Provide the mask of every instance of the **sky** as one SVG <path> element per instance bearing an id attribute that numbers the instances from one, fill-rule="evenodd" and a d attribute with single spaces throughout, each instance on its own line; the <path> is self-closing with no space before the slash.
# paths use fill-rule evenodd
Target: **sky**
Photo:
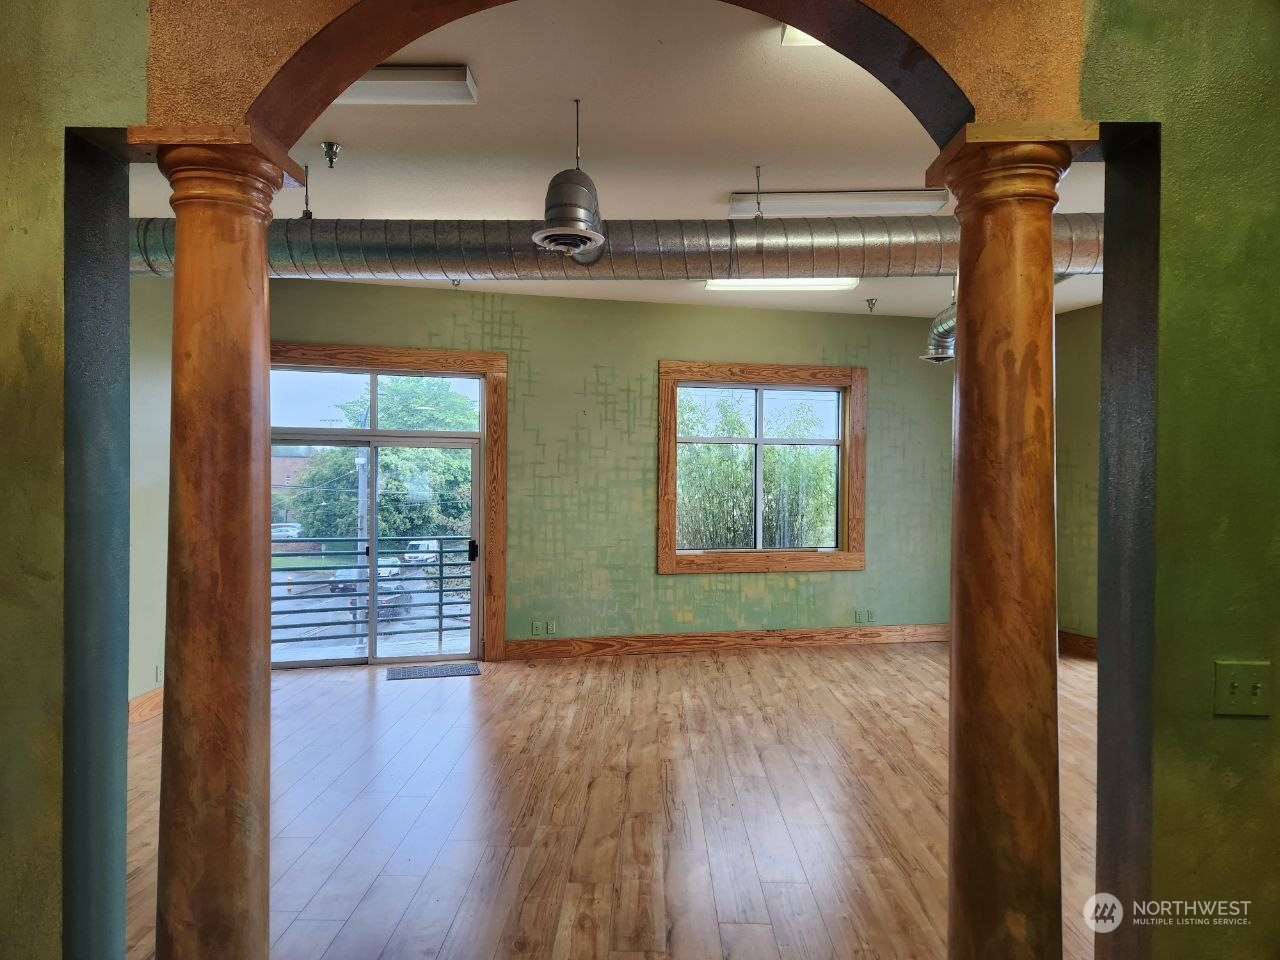
<path id="1" fill-rule="evenodd" d="M 339 405 L 365 397 L 370 379 L 370 374 L 324 371 L 271 370 L 271 424 L 278 427 L 348 427 L 348 422 Z M 478 405 L 481 386 L 481 378 L 450 377 L 449 381 L 453 391 L 469 398 Z"/>

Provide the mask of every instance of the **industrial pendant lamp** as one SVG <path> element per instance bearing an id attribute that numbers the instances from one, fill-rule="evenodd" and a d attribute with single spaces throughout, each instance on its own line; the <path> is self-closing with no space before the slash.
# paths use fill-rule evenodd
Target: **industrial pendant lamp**
<path id="1" fill-rule="evenodd" d="M 581 168 L 580 125 L 580 100 L 575 98 L 575 167 L 558 172 L 551 180 L 546 193 L 543 228 L 533 233 L 532 240 L 537 245 L 583 262 L 589 262 L 593 259 L 590 255 L 604 244 L 603 224 L 600 216 L 597 192 L 594 182 Z"/>

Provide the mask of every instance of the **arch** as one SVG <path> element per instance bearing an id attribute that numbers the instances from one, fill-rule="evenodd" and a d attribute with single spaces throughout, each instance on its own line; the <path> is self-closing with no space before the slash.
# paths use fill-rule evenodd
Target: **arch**
<path id="1" fill-rule="evenodd" d="M 390 0 L 358 0 L 303 43 L 267 83 L 248 109 L 247 120 L 289 149 L 322 112 L 352 82 L 410 42 L 453 21 L 514 0 L 446 0 L 442 2 Z M 857 0 L 725 0 L 735 5 L 792 25 L 818 39 L 868 71 L 902 101 L 941 149 L 974 114 L 974 108 L 958 84 L 928 51 L 888 17 Z"/>

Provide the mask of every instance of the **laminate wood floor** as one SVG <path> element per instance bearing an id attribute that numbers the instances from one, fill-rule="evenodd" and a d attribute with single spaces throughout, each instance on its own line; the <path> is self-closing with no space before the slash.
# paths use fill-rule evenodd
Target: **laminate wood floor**
<path id="1" fill-rule="evenodd" d="M 481 677 L 386 682 L 379 668 L 333 668 L 277 672 L 272 677 L 272 960 L 493 960 L 510 957 L 617 960 L 783 960 L 944 957 L 946 924 L 947 647 L 921 644 L 619 657 L 484 665 Z M 1066 955 L 1083 960 L 1093 953 L 1079 910 L 1093 889 L 1096 710 L 1096 664 L 1067 659 L 1061 669 Z M 131 728 L 129 765 L 128 957 L 153 957 L 160 719 Z"/>

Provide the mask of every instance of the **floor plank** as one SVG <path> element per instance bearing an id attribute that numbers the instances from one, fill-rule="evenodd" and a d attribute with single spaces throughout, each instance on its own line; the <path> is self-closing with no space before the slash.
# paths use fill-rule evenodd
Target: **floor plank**
<path id="1" fill-rule="evenodd" d="M 481 676 L 384 683 L 377 668 L 289 670 L 272 675 L 272 960 L 852 960 L 858 958 L 941 960 L 945 956 L 948 651 L 943 644 L 682 654 L 484 665 Z M 1097 665 L 1067 658 L 1060 669 L 1063 815 L 1065 958 L 1092 960 L 1092 940 L 1079 912 L 1093 885 Z M 153 958 L 160 717 L 130 728 L 126 931 L 128 960 Z"/>

